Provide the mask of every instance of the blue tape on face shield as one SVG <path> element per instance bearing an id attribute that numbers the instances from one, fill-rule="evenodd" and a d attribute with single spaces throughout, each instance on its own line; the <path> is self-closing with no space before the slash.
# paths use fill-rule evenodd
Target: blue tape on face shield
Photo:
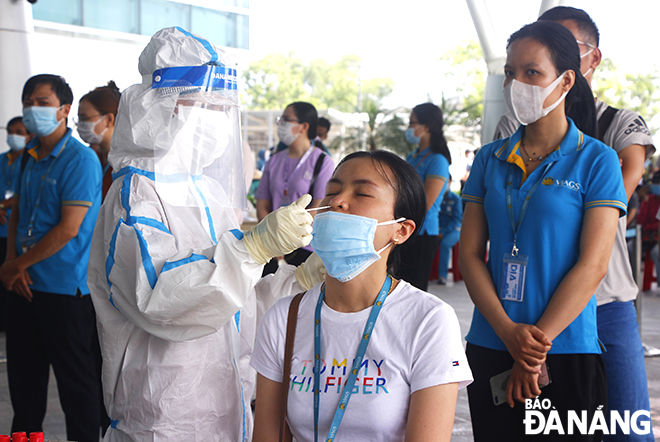
<path id="1" fill-rule="evenodd" d="M 152 77 L 152 89 L 160 89 L 163 95 L 167 95 L 175 93 L 198 91 L 216 91 L 221 90 L 234 91 L 238 89 L 237 71 L 223 66 L 206 65 L 204 66 L 196 66 L 176 67 L 159 69 L 153 72 Z"/>
<path id="2" fill-rule="evenodd" d="M 380 258 L 380 253 L 391 244 L 388 244 L 377 252 L 374 247 L 374 239 L 376 227 L 402 222 L 405 218 L 379 223 L 375 219 L 337 212 L 326 212 L 316 215 L 313 225 L 313 238 L 310 245 L 314 248 L 315 252 L 321 259 L 328 274 L 342 282 L 347 282 L 354 278 Z"/>

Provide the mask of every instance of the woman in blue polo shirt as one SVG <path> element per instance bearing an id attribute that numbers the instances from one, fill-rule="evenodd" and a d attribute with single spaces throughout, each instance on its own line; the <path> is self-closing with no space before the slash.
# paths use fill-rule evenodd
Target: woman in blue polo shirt
<path id="1" fill-rule="evenodd" d="M 525 436 L 527 411 L 524 400 L 538 396 L 550 409 L 541 411 L 548 417 L 551 410 L 557 412 L 566 432 L 568 411 L 573 410 L 579 415 L 586 409 L 589 423 L 599 406 L 606 408 L 606 382 L 596 324 L 596 301 L 593 294 L 606 272 L 619 216 L 626 211 L 626 198 L 618 159 L 614 151 L 593 138 L 596 128 L 593 94 L 580 71 L 580 52 L 574 37 L 566 28 L 553 22 L 537 22 L 524 27 L 509 38 L 504 93 L 508 108 L 522 124 L 513 136 L 483 146 L 474 162 L 462 196 L 466 204 L 461 237 L 460 267 L 475 308 L 466 351 L 476 379 L 468 391 L 475 440 L 522 440 Z M 490 239 L 488 262 L 484 264 L 485 250 Z M 545 377 L 545 367 L 549 370 L 550 385 L 539 387 L 549 382 Z M 497 376 L 509 369 L 510 379 Z"/>
<path id="2" fill-rule="evenodd" d="M 406 132 L 406 138 L 410 143 L 419 145 L 418 149 L 409 155 L 406 160 L 418 172 L 424 183 L 426 194 L 426 205 L 427 213 L 422 227 L 403 257 L 401 268 L 401 278 L 407 281 L 412 285 L 422 290 L 427 291 L 433 259 L 437 251 L 439 240 L 439 213 L 442 200 L 447 187 L 451 157 L 443 131 L 443 114 L 439 107 L 431 103 L 425 103 L 414 107 L 410 117 L 409 126 Z"/>

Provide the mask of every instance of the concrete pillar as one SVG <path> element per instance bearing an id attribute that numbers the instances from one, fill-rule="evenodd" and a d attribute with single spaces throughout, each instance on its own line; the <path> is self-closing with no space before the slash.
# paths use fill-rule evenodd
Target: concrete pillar
<path id="1" fill-rule="evenodd" d="M 25 0 L 0 0 L 0 67 L 0 107 L 0 151 L 6 151 L 8 147 L 5 142 L 6 136 L 6 124 L 11 118 L 22 115 L 21 93 L 24 83 L 32 74 L 30 55 L 30 43 L 34 29 L 31 5 Z"/>
<path id="2" fill-rule="evenodd" d="M 497 124 L 500 118 L 506 111 L 502 90 L 502 86 L 504 79 L 504 73 L 503 68 L 506 61 L 506 49 L 498 42 L 485 0 L 466 0 L 480 43 L 488 69 L 488 74 L 484 96 L 484 110 L 482 119 L 481 138 L 483 145 L 491 141 Z"/>
<path id="3" fill-rule="evenodd" d="M 539 12 L 539 16 L 543 14 L 546 11 L 555 7 L 560 6 L 572 6 L 570 1 L 564 0 L 542 0 L 542 1 Z"/>

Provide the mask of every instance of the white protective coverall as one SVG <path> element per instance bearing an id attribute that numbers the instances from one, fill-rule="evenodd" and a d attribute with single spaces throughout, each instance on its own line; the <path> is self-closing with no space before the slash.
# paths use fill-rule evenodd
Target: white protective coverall
<path id="1" fill-rule="evenodd" d="M 109 156 L 110 163 L 117 172 L 100 212 L 93 238 L 88 279 L 97 315 L 103 358 L 103 379 L 104 401 L 112 423 L 104 441 L 250 441 L 252 433 L 250 402 L 254 388 L 255 372 L 249 365 L 256 329 L 257 315 L 277 299 L 303 290 L 294 277 L 294 267 L 284 266 L 272 277 L 259 280 L 263 266 L 254 261 L 245 246 L 233 209 L 212 203 L 219 193 L 201 181 L 189 180 L 158 183 L 158 171 L 170 171 L 180 179 L 186 168 L 169 151 L 173 144 L 168 126 L 174 119 L 174 108 L 184 94 L 164 95 L 152 88 L 151 75 L 157 69 L 185 66 L 202 66 L 214 59 L 227 65 L 226 56 L 210 43 L 179 28 L 167 28 L 156 33 L 140 57 L 139 68 L 144 83 L 129 87 L 123 94 Z M 166 195 L 168 185 L 177 196 Z"/>

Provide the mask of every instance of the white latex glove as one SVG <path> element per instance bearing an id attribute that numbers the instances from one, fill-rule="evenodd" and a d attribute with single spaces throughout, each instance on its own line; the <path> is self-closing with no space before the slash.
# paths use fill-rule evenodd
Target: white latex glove
<path id="1" fill-rule="evenodd" d="M 296 279 L 305 290 L 308 290 L 321 282 L 325 281 L 326 270 L 319 256 L 314 252 L 309 258 L 296 268 L 295 275 Z"/>
<path id="2" fill-rule="evenodd" d="M 312 229 L 311 225 L 313 218 L 305 209 L 312 199 L 311 195 L 306 194 L 290 205 L 281 207 L 275 211 L 270 213 L 258 224 L 246 233 L 243 240 L 249 254 L 258 264 L 264 264 L 274 257 L 284 255 L 309 244 L 312 238 Z"/>

